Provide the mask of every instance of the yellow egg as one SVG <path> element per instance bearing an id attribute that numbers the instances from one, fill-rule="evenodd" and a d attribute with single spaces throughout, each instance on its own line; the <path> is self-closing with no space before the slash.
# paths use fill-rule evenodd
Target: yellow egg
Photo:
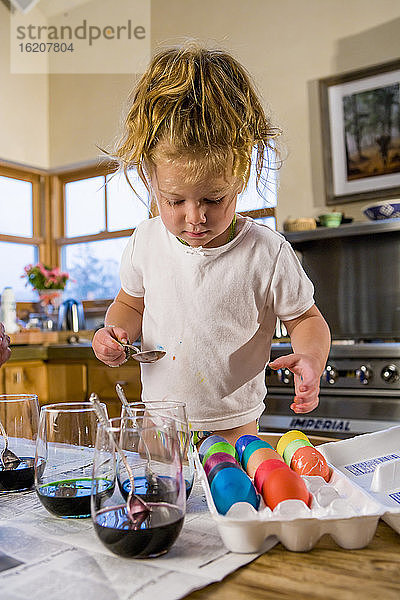
<path id="1" fill-rule="evenodd" d="M 304 439 L 309 441 L 307 435 L 302 432 L 298 430 L 291 430 L 282 435 L 277 444 L 276 451 L 282 456 L 287 445 L 292 441 L 296 439 Z"/>

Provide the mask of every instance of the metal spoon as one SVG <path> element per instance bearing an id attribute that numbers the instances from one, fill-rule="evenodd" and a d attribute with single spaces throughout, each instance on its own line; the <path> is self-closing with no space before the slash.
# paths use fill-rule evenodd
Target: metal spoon
<path id="1" fill-rule="evenodd" d="M 130 466 L 122 449 L 113 437 L 111 433 L 109 433 L 109 437 L 113 442 L 123 462 L 129 477 L 130 485 L 130 489 L 128 495 L 126 504 L 128 516 L 133 525 L 133 529 L 139 529 L 142 524 L 149 516 L 151 512 L 151 507 L 138 496 L 134 492 L 134 477 Z M 97 394 L 92 393 L 89 399 L 93 406 L 97 416 L 100 422 L 106 430 L 109 426 L 108 420 L 104 413 Z"/>
<path id="2" fill-rule="evenodd" d="M 146 454 L 147 462 L 145 470 L 145 476 L 149 486 L 150 486 L 153 491 L 158 484 L 158 480 L 156 476 L 151 468 L 151 457 L 150 452 L 147 445 L 145 441 L 142 436 L 142 441 L 144 448 Z M 129 417 L 134 420 L 136 419 L 135 415 L 131 408 L 127 399 L 123 387 L 118 383 L 115 385 L 117 394 Z"/>
<path id="3" fill-rule="evenodd" d="M 8 436 L 0 420 L 0 430 L 4 440 L 4 447 L 0 455 L 0 459 L 5 471 L 6 470 L 11 470 L 16 469 L 21 462 L 21 459 L 10 450 L 8 448 Z"/>
<path id="4" fill-rule="evenodd" d="M 120 345 L 124 348 L 127 359 L 132 358 L 138 362 L 147 363 L 153 363 L 164 357 L 166 353 L 165 351 L 157 350 L 144 351 L 140 351 L 136 346 L 122 342 L 117 340 Z"/>

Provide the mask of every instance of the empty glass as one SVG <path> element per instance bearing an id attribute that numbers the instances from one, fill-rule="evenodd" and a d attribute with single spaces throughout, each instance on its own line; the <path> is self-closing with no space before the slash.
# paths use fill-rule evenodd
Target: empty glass
<path id="1" fill-rule="evenodd" d="M 83 403 L 72 402 L 54 404 L 43 406 L 41 410 L 35 460 L 35 487 L 39 498 L 44 507 L 51 513 L 59 517 L 68 518 L 90 517 L 90 500 L 94 451 L 98 421 L 92 404 L 87 402 Z M 105 480 L 98 484 L 104 493 L 112 493 L 113 481 Z M 105 411 L 105 405 L 101 405 Z"/>
<path id="2" fill-rule="evenodd" d="M 166 399 L 164 400 L 151 400 L 143 402 L 133 402 L 128 404 L 131 410 L 135 410 L 137 414 L 145 415 L 150 419 L 158 417 L 163 417 L 170 418 L 174 421 L 177 430 L 182 460 L 182 464 L 186 490 L 186 497 L 188 498 L 193 486 L 195 471 L 193 453 L 193 447 L 191 443 L 190 433 L 186 411 L 186 404 L 183 402 Z M 129 416 L 128 411 L 125 407 L 122 407 L 121 417 Z"/>
<path id="3" fill-rule="evenodd" d="M 151 422 L 145 417 L 135 415 L 135 419 L 125 418 L 110 419 L 110 427 L 98 426 L 94 461 L 91 510 L 95 529 L 102 543 L 114 553 L 122 556 L 140 558 L 154 557 L 167 552 L 178 537 L 183 524 L 186 506 L 186 498 L 178 436 L 174 422 L 170 419 L 158 418 L 157 423 Z M 131 489 L 131 475 L 132 473 L 135 495 L 143 499 L 150 511 L 144 520 L 141 515 L 128 515 L 126 500 Z M 130 468 L 131 474 L 126 469 L 124 463 L 117 455 L 114 439 L 124 452 Z M 104 494 L 102 483 L 105 479 L 114 483 L 114 492 L 113 496 Z"/>
<path id="4" fill-rule="evenodd" d="M 38 397 L 32 393 L 25 395 L 0 395 L 0 493 L 4 493 L 25 490 L 30 488 L 34 481 L 34 464 L 35 448 L 38 429 L 39 411 Z"/>

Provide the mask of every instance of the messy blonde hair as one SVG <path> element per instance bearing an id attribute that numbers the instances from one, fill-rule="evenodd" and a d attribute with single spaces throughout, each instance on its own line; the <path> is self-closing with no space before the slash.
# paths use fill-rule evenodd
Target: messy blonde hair
<path id="1" fill-rule="evenodd" d="M 149 188 L 146 176 L 161 157 L 172 160 L 183 157 L 188 161 L 189 170 L 195 178 L 207 172 L 219 173 L 225 172 L 228 160 L 233 161 L 233 175 L 241 180 L 244 188 L 249 180 L 252 150 L 256 148 L 256 178 L 258 187 L 263 167 L 271 165 L 271 155 L 276 156 L 276 148 L 271 142 L 280 132 L 267 118 L 247 72 L 230 54 L 221 50 L 209 50 L 193 42 L 180 46 L 161 50 L 156 54 L 135 88 L 131 107 L 125 121 L 124 135 L 116 148 L 115 157 L 126 174 L 130 168 L 135 167 L 144 183 Z"/>

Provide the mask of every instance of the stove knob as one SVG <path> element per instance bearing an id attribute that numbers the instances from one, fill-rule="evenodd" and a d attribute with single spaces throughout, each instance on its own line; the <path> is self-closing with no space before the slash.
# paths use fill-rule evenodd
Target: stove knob
<path id="1" fill-rule="evenodd" d="M 339 376 L 337 369 L 330 365 L 327 365 L 327 366 L 324 372 L 324 376 L 327 383 L 331 385 L 335 384 Z"/>
<path id="2" fill-rule="evenodd" d="M 289 369 L 285 368 L 286 369 L 278 369 L 277 372 L 279 379 L 283 384 L 287 385 L 291 383 L 291 372 Z"/>
<path id="3" fill-rule="evenodd" d="M 396 366 L 392 364 L 387 366 L 386 366 L 382 369 L 381 376 L 383 380 L 387 383 L 395 383 L 399 378 L 399 372 Z"/>
<path id="4" fill-rule="evenodd" d="M 363 365 L 358 369 L 356 371 L 356 376 L 359 380 L 361 384 L 366 385 L 368 385 L 369 381 L 372 377 L 373 374 L 371 370 L 367 366 Z"/>

